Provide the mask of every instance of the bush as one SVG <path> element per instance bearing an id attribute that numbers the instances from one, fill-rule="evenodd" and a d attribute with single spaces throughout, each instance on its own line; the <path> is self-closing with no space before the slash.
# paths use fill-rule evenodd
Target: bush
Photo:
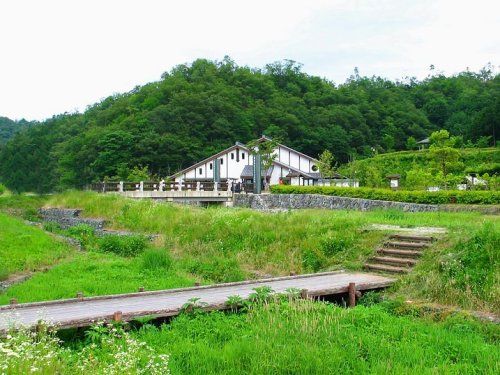
<path id="1" fill-rule="evenodd" d="M 6 186 L 0 183 L 0 195 L 3 195 L 7 190 L 7 188 L 5 187 Z"/>
<path id="2" fill-rule="evenodd" d="M 147 239 L 143 236 L 138 235 L 128 236 L 111 235 L 107 235 L 99 239 L 98 244 L 100 250 L 104 252 L 109 252 L 114 253 L 121 256 L 129 257 L 136 256 L 141 253 L 146 249 L 147 245 Z"/>
<path id="3" fill-rule="evenodd" d="M 73 227 L 70 227 L 67 231 L 70 236 L 78 240 L 81 246 L 85 247 L 94 239 L 95 235 L 95 229 L 92 227 L 86 224 L 80 224 Z"/>
<path id="4" fill-rule="evenodd" d="M 196 260 L 189 261 L 187 268 L 189 272 L 202 276 L 205 279 L 215 282 L 228 282 L 241 281 L 245 279 L 245 276 L 236 259 L 220 257 L 214 257 L 209 260 L 204 262 Z"/>
<path id="5" fill-rule="evenodd" d="M 61 228 L 59 224 L 55 222 L 50 222 L 44 222 L 43 225 L 43 229 L 48 232 L 55 233 L 62 229 Z"/>
<path id="6" fill-rule="evenodd" d="M 142 268 L 148 270 L 157 270 L 162 269 L 167 270 L 172 267 L 172 259 L 169 253 L 165 249 L 161 249 L 151 248 L 143 252 L 141 257 L 142 263 Z"/>
<path id="7" fill-rule="evenodd" d="M 448 204 L 452 203 L 465 204 L 500 204 L 500 191 L 454 191 L 450 190 L 433 192 L 423 191 L 411 191 L 399 190 L 395 191 L 387 189 L 363 188 L 351 188 L 316 186 L 301 186 L 279 185 L 272 185 L 271 192 L 275 194 L 317 194 L 379 200 L 405 202 L 427 204 Z"/>

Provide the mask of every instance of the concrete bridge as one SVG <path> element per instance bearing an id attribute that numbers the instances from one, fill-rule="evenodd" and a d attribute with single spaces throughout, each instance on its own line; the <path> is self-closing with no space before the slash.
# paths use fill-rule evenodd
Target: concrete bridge
<path id="1" fill-rule="evenodd" d="M 103 193 L 117 193 L 126 197 L 140 199 L 144 198 L 155 199 L 185 203 L 217 203 L 228 204 L 232 203 L 234 192 L 249 192 L 253 191 L 253 184 L 236 184 L 231 181 L 225 182 L 202 181 L 186 182 L 167 182 L 163 181 L 151 181 L 129 182 L 120 181 L 118 182 L 103 182 L 90 185 L 91 190 Z"/>

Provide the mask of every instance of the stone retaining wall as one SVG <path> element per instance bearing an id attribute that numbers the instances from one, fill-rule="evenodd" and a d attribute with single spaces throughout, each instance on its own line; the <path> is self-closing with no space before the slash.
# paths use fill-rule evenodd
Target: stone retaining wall
<path id="1" fill-rule="evenodd" d="M 88 225 L 93 228 L 98 232 L 102 232 L 105 224 L 105 220 L 101 219 L 89 218 L 83 218 L 79 217 L 81 210 L 75 209 L 42 208 L 39 211 L 43 221 L 48 222 L 52 222 L 56 223 L 63 229 L 65 229 L 82 224 Z"/>
<path id="2" fill-rule="evenodd" d="M 408 212 L 416 212 L 439 211 L 439 205 L 409 203 L 366 199 L 312 194 L 263 194 L 259 195 L 249 194 L 234 194 L 234 207 L 246 207 L 254 209 L 268 210 L 281 209 L 285 210 L 292 209 L 320 208 L 325 209 L 343 209 L 364 211 L 378 209 L 396 209 Z"/>

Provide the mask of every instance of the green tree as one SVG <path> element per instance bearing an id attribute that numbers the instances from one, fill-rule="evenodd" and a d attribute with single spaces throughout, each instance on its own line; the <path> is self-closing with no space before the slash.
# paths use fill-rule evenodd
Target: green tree
<path id="1" fill-rule="evenodd" d="M 416 140 L 413 136 L 409 136 L 406 143 L 406 149 L 409 150 L 414 150 L 418 148 L 418 145 Z"/>
<path id="2" fill-rule="evenodd" d="M 429 138 L 431 145 L 433 145 L 437 147 L 444 147 L 448 141 L 450 137 L 450 135 L 448 131 L 444 129 L 441 130 L 433 132 Z"/>
<path id="3" fill-rule="evenodd" d="M 274 161 L 278 155 L 274 152 L 278 145 L 277 141 L 269 138 L 259 139 L 254 140 L 247 143 L 247 147 L 251 150 L 252 154 L 256 155 L 257 154 L 261 156 L 261 161 L 262 167 L 265 172 L 272 166 Z M 265 177 L 264 182 L 265 189 L 267 190 L 269 185 Z"/>
<path id="4" fill-rule="evenodd" d="M 335 173 L 335 167 L 334 162 L 335 160 L 333 154 L 328 150 L 324 150 L 319 157 L 318 162 L 318 167 L 319 171 L 324 178 L 333 177 Z"/>
<path id="5" fill-rule="evenodd" d="M 439 171 L 443 177 L 446 186 L 448 186 L 446 179 L 451 168 L 453 168 L 454 164 L 458 162 L 460 158 L 460 153 L 458 150 L 448 146 L 440 147 L 436 144 L 430 145 L 430 156 Z"/>

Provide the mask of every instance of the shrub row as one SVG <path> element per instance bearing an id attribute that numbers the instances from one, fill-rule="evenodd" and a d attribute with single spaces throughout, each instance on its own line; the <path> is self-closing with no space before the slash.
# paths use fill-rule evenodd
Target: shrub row
<path id="1" fill-rule="evenodd" d="M 461 191 L 453 190 L 432 192 L 424 191 L 411 191 L 399 190 L 395 191 L 386 189 L 366 188 L 348 188 L 321 186 L 303 186 L 275 185 L 271 187 L 271 192 L 275 194 L 317 194 L 368 199 L 416 203 L 429 204 L 448 204 L 452 203 L 465 204 L 500 204 L 500 191 Z"/>

